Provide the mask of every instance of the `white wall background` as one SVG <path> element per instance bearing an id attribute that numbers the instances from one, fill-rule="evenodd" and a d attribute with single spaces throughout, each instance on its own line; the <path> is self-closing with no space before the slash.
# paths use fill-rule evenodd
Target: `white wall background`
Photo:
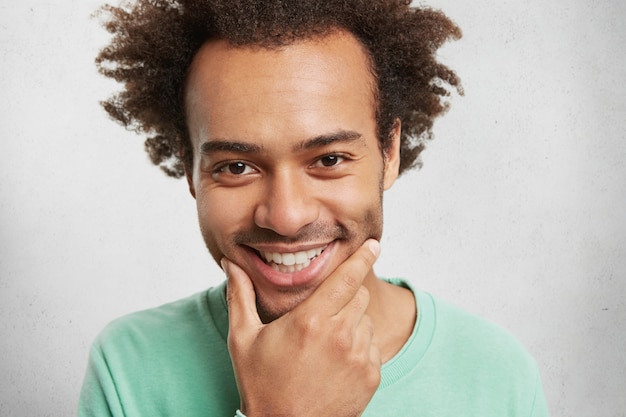
<path id="1" fill-rule="evenodd" d="M 408 276 L 417 285 L 511 329 L 538 359 L 552 416 L 613 417 L 626 416 L 626 221 L 624 211 L 626 195 L 626 4 L 620 0 L 487 1 L 435 0 L 428 3 L 447 12 L 464 29 L 464 39 L 443 49 L 441 57 L 462 75 L 467 96 L 452 99 L 452 110 L 436 126 L 436 138 L 424 156 L 424 169 L 405 176 L 387 195 L 383 255 L 376 268 L 379 274 Z M 103 326 L 116 316 L 176 299 L 219 282 L 223 278 L 206 253 L 196 225 L 195 208 L 183 181 L 170 180 L 150 165 L 142 150 L 142 140 L 108 121 L 96 102 L 113 92 L 114 84 L 98 76 L 92 61 L 107 35 L 89 15 L 101 2 L 94 0 L 0 0 L 0 416 L 74 416 L 89 344 Z"/>

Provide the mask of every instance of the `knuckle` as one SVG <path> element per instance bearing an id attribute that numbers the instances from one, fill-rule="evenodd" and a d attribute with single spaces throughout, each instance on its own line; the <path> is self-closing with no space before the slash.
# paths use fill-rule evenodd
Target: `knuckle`
<path id="1" fill-rule="evenodd" d="M 354 296 L 351 301 L 351 308 L 355 311 L 362 311 L 366 309 L 369 304 L 370 298 L 369 292 L 365 287 L 360 287 Z"/>
<path id="2" fill-rule="evenodd" d="M 333 346 L 336 351 L 342 353 L 347 353 L 352 351 L 354 340 L 351 333 L 345 330 L 343 331 L 339 331 L 335 332 L 333 340 Z"/>
<path id="3" fill-rule="evenodd" d="M 367 372 L 364 380 L 366 385 L 369 389 L 373 391 L 374 390 L 379 386 L 381 380 L 381 376 L 380 369 L 375 367 L 373 367 L 368 371 L 370 372 Z"/>
<path id="4" fill-rule="evenodd" d="M 332 288 L 328 293 L 328 298 L 332 303 L 337 302 L 341 300 L 343 295 L 341 290 L 338 288 Z"/>
<path id="5" fill-rule="evenodd" d="M 356 274 L 352 271 L 348 270 L 350 271 L 345 271 L 342 276 L 342 279 L 344 283 L 348 288 L 353 289 L 360 287 L 362 279 Z"/>
<path id="6" fill-rule="evenodd" d="M 381 368 L 380 359 L 378 355 L 378 351 L 375 347 L 370 347 L 369 351 L 364 354 L 363 361 L 364 359 L 363 368 L 363 378 L 364 382 L 370 389 L 375 390 L 379 386 L 381 379 Z"/>
<path id="7" fill-rule="evenodd" d="M 227 339 L 227 344 L 229 352 L 233 353 L 237 353 L 242 351 L 242 343 L 240 339 L 236 336 L 235 336 L 233 332 L 229 332 Z"/>
<path id="8" fill-rule="evenodd" d="M 310 337 L 313 338 L 317 336 L 321 331 L 323 327 L 321 321 L 322 321 L 320 315 L 315 313 L 309 313 L 302 316 L 299 323 L 299 328 L 300 334 L 302 338 L 306 338 Z"/>
<path id="9" fill-rule="evenodd" d="M 366 287 L 362 286 L 358 289 L 356 296 L 354 297 L 357 298 L 360 304 L 366 306 L 369 304 L 370 298 L 370 293 L 369 291 Z"/>

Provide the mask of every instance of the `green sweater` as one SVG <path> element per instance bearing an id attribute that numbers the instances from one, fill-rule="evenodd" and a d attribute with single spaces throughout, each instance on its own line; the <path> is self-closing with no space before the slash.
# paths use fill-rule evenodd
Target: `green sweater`
<path id="1" fill-rule="evenodd" d="M 122 317 L 108 325 L 93 344 L 79 405 L 79 416 L 128 416 L 232 417 L 239 406 L 239 399 L 226 342 L 228 323 L 225 284 L 170 304 Z M 548 415 L 537 368 L 533 360 L 513 337 L 492 323 L 464 312 L 423 292 L 413 290 L 418 308 L 418 318 L 412 335 L 400 352 L 382 367 L 381 383 L 363 416 L 478 417 L 542 417 Z M 392 279 L 395 284 L 410 287 L 406 282 Z"/>

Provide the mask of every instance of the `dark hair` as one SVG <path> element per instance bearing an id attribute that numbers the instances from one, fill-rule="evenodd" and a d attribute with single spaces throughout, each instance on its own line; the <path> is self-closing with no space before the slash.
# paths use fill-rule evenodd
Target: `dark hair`
<path id="1" fill-rule="evenodd" d="M 160 166 L 169 176 L 181 177 L 192 162 L 192 149 L 186 125 L 183 96 L 187 74 L 195 54 L 208 39 L 219 37 L 237 46 L 250 45 L 272 48 L 287 45 L 299 39 L 323 36 L 337 29 L 348 30 L 360 41 L 370 56 L 373 73 L 377 84 L 377 106 L 376 111 L 378 134 L 383 151 L 388 145 L 395 118 L 402 122 L 400 172 L 420 164 L 419 156 L 427 140 L 431 138 L 433 121 L 448 108 L 442 99 L 452 86 L 462 95 L 460 81 L 454 72 L 436 60 L 436 51 L 446 40 L 460 38 L 461 30 L 442 13 L 428 8 L 411 8 L 410 1 L 400 0 L 139 0 L 132 4 L 127 2 L 118 7 L 106 5 L 100 11 L 107 15 L 103 25 L 113 36 L 110 44 L 101 50 L 96 60 L 99 72 L 124 84 L 123 90 L 102 103 L 109 115 L 127 128 L 149 136 L 144 145 L 153 163 Z"/>

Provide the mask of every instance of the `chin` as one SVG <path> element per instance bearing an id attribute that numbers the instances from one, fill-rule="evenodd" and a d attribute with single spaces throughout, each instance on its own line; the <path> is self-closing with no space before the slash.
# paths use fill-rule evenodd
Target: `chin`
<path id="1" fill-rule="evenodd" d="M 289 294 L 283 294 L 279 296 L 280 300 L 276 300 L 273 296 L 274 300 L 270 300 L 269 297 L 265 297 L 260 295 L 257 296 L 257 310 L 260 318 L 263 323 L 269 323 L 283 316 L 294 309 L 309 297 L 314 290 L 312 289 L 300 289 L 296 292 L 290 291 Z"/>

